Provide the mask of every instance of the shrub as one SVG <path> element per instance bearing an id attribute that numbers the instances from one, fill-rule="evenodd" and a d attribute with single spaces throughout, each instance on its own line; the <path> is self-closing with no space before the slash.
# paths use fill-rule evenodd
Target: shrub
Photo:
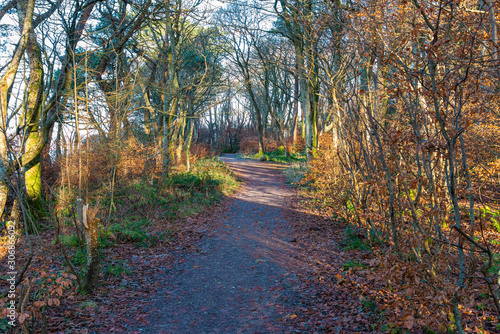
<path id="1" fill-rule="evenodd" d="M 284 171 L 283 172 L 287 179 L 289 184 L 290 184 L 294 187 L 298 186 L 302 183 L 302 179 L 303 179 L 308 170 L 306 163 L 302 162 L 296 162 L 291 164 L 288 168 L 284 169 Z"/>

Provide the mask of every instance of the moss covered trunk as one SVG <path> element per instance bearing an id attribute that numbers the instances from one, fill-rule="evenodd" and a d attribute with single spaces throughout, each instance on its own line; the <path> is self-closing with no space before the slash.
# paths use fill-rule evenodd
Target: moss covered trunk
<path id="1" fill-rule="evenodd" d="M 40 214 L 43 210 L 42 201 L 41 173 L 41 160 L 39 154 L 38 157 L 28 164 L 25 168 L 25 182 L 26 192 L 28 196 L 28 202 L 30 206 L 36 215 Z"/>
<path id="2" fill-rule="evenodd" d="M 194 127 L 193 121 L 194 120 L 190 119 L 187 121 L 188 131 L 188 135 L 186 139 L 186 168 L 188 172 L 190 169 L 190 153 L 193 135 Z"/>
<path id="3" fill-rule="evenodd" d="M 28 33 L 32 28 L 32 22 L 35 0 L 17 1 L 18 9 L 19 21 L 22 28 L 22 33 L 11 61 L 6 68 L 4 73 L 0 79 L 0 218 L 5 208 L 9 186 L 9 177 L 10 175 L 8 157 L 8 148 L 6 135 L 7 127 L 8 100 L 9 94 L 11 88 L 21 60 L 28 44 Z"/>
<path id="4" fill-rule="evenodd" d="M 26 49 L 29 61 L 30 71 L 30 77 L 28 87 L 28 98 L 25 116 L 25 122 L 27 129 L 27 138 L 25 144 L 25 156 L 29 159 L 23 159 L 26 161 L 25 168 L 25 187 L 27 194 L 28 202 L 35 216 L 39 216 L 43 210 L 42 199 L 41 176 L 41 161 L 40 154 L 44 144 L 44 140 L 40 137 L 39 130 L 40 117 L 42 112 L 41 108 L 41 104 L 43 88 L 43 67 L 41 51 L 40 47 L 37 42 L 35 34 L 32 30 L 29 34 L 28 44 Z"/>

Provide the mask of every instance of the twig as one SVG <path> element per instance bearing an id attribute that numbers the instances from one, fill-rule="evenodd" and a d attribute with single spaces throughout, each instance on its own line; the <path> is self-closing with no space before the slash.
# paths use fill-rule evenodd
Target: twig
<path id="1" fill-rule="evenodd" d="M 31 262 L 32 261 L 33 253 L 32 249 L 30 249 L 30 252 L 29 257 L 22 270 L 19 276 L 16 280 L 15 285 L 17 287 L 19 285 Z"/>

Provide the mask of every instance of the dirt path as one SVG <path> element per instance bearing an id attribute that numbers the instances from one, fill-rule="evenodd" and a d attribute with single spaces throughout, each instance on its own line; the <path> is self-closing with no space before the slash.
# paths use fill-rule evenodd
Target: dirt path
<path id="1" fill-rule="evenodd" d="M 222 217 L 218 217 L 218 227 L 201 238 L 193 252 L 184 251 L 178 257 L 177 263 L 164 272 L 163 283 L 151 304 L 149 325 L 138 330 L 142 333 L 288 333 L 298 332 L 288 327 L 287 319 L 295 317 L 290 313 L 293 307 L 300 305 L 302 298 L 296 291 L 297 280 L 292 270 L 283 264 L 294 258 L 300 247 L 288 236 L 287 223 L 284 217 L 285 202 L 291 193 L 287 187 L 277 165 L 247 160 L 237 159 L 233 154 L 221 157 L 238 175 L 243 181 L 243 187 L 230 201 L 229 208 Z"/>

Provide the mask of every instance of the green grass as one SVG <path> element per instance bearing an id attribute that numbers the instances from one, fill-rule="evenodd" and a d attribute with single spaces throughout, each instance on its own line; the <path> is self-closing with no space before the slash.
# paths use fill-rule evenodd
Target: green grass
<path id="1" fill-rule="evenodd" d="M 119 260 L 112 263 L 107 264 L 103 269 L 103 273 L 107 275 L 116 276 L 118 277 L 123 275 L 124 274 L 131 274 L 132 272 L 129 267 L 128 263 L 124 260 Z"/>
<path id="2" fill-rule="evenodd" d="M 75 254 L 71 257 L 70 256 L 70 260 L 74 266 L 79 267 L 84 265 L 85 263 L 86 265 L 87 258 L 87 254 L 85 246 L 80 248 L 78 248 Z"/>
<path id="3" fill-rule="evenodd" d="M 133 217 L 126 217 L 125 221 L 115 223 L 110 226 L 108 230 L 110 232 L 120 241 L 123 243 L 130 242 L 145 242 L 148 238 L 148 233 L 145 229 L 152 224 L 145 218 L 135 220 Z"/>
<path id="4" fill-rule="evenodd" d="M 77 235 L 71 234 L 73 235 L 59 235 L 59 241 L 62 245 L 70 247 L 79 247 L 83 245 L 83 241 L 78 239 L 76 236 Z M 57 240 L 55 238 L 52 243 L 54 246 L 57 242 Z"/>
<path id="5" fill-rule="evenodd" d="M 100 240 L 100 244 L 103 248 L 110 239 L 115 240 L 121 243 L 135 243 L 143 247 L 153 246 L 162 241 L 170 238 L 171 232 L 167 230 L 160 232 L 151 233 L 148 228 L 152 225 L 150 221 L 145 218 L 140 218 L 131 216 L 133 217 L 126 217 L 124 221 L 113 223 L 109 228 L 101 230 Z"/>
<path id="6" fill-rule="evenodd" d="M 0 319 L 0 330 L 6 331 L 12 328 L 14 327 L 12 326 L 10 326 L 9 323 L 9 319 L 5 318 Z"/>
<path id="7" fill-rule="evenodd" d="M 93 308 L 98 307 L 98 303 L 92 300 L 87 300 L 79 304 L 79 307 L 83 309 L 88 308 Z"/>
<path id="8" fill-rule="evenodd" d="M 112 247 L 119 243 L 130 243 L 140 247 L 152 247 L 164 241 L 171 241 L 175 235 L 170 222 L 175 219 L 181 218 L 201 212 L 207 207 L 236 191 L 240 183 L 234 174 L 224 163 L 217 159 L 203 159 L 194 163 L 190 172 L 172 169 L 167 178 L 151 184 L 138 179 L 116 188 L 113 201 L 116 208 L 112 213 L 111 219 L 105 226 L 99 225 L 98 241 L 101 249 Z M 81 268 L 85 266 L 87 260 L 86 253 L 85 240 L 80 240 L 73 234 L 59 236 L 59 242 L 69 248 L 69 259 L 74 266 Z M 125 262 L 110 262 L 101 255 L 103 272 L 107 275 L 118 276 L 131 271 Z M 99 206 L 106 209 L 100 211 L 99 216 L 104 225 L 110 205 L 110 198 L 103 195 L 99 203 L 95 202 L 90 206 Z M 153 216 L 158 223 L 169 222 L 165 227 L 153 225 Z M 58 241 L 54 240 L 53 245 Z"/>
<path id="9" fill-rule="evenodd" d="M 138 243 L 142 245 L 154 245 L 163 238 L 168 238 L 171 232 L 167 231 L 154 235 L 149 232 L 151 224 L 147 217 L 150 212 L 155 211 L 162 219 L 171 220 L 182 218 L 201 212 L 207 207 L 236 191 L 240 183 L 234 174 L 224 163 L 217 159 L 202 159 L 195 162 L 190 171 L 172 170 L 165 179 L 152 184 L 136 180 L 116 190 L 114 202 L 118 208 L 108 227 L 100 229 L 100 245 L 111 246 L 114 240 L 121 243 Z M 72 237 L 63 237 L 66 244 L 76 246 Z M 109 203 L 103 200 L 100 206 L 109 207 Z"/>
<path id="10" fill-rule="evenodd" d="M 129 199 L 129 201 L 134 203 L 135 207 L 129 206 L 129 213 L 136 212 L 141 209 L 144 213 L 152 208 L 162 210 L 162 216 L 166 219 L 174 219 L 186 217 L 190 215 L 202 212 L 206 207 L 221 200 L 224 196 L 228 196 L 238 188 L 240 183 L 234 174 L 224 163 L 217 159 L 204 159 L 196 162 L 190 171 L 179 171 L 173 170 L 165 180 L 160 180 L 158 184 L 146 184 L 138 181 L 127 186 L 117 197 L 124 197 Z"/>
<path id="11" fill-rule="evenodd" d="M 112 246 L 113 242 L 126 243 L 135 243 L 143 247 L 152 246 L 166 239 L 172 239 L 172 231 L 165 230 L 161 232 L 151 233 L 151 223 L 148 219 L 148 213 L 153 211 L 164 220 L 174 220 L 202 212 L 205 208 L 231 194 L 238 188 L 240 183 L 234 174 L 224 163 L 217 159 L 203 159 L 196 162 L 190 171 L 172 170 L 166 179 L 160 180 L 155 184 L 144 183 L 139 180 L 133 182 L 117 191 L 115 202 L 122 208 L 117 215 L 113 217 L 109 226 L 100 230 L 100 243 L 102 248 Z"/>
<path id="12" fill-rule="evenodd" d="M 363 298 L 362 303 L 363 301 L 363 310 L 364 310 L 370 313 L 375 313 L 377 310 L 377 304 L 375 300 L 372 300 L 368 298 Z"/>
<path id="13" fill-rule="evenodd" d="M 489 273 L 494 275 L 495 274 L 499 273 L 500 269 L 500 254 L 493 254 L 493 261 L 492 266 L 489 270 Z"/>
<path id="14" fill-rule="evenodd" d="M 276 150 L 272 152 L 268 152 L 252 154 L 242 156 L 243 158 L 263 160 L 281 163 L 303 162 L 307 161 L 304 152 L 291 153 L 286 157 L 284 149 L 282 146 Z"/>
<path id="15" fill-rule="evenodd" d="M 369 245 L 361 239 L 359 233 L 357 233 L 355 229 L 350 225 L 348 225 L 345 230 L 344 233 L 344 238 L 341 243 L 342 248 L 346 250 L 358 250 L 367 251 L 371 249 Z"/>
<path id="16" fill-rule="evenodd" d="M 360 262 L 356 259 L 352 259 L 354 260 L 351 260 L 342 264 L 342 269 L 345 271 L 351 268 L 359 268 L 366 269 L 367 267 L 366 265 Z"/>

